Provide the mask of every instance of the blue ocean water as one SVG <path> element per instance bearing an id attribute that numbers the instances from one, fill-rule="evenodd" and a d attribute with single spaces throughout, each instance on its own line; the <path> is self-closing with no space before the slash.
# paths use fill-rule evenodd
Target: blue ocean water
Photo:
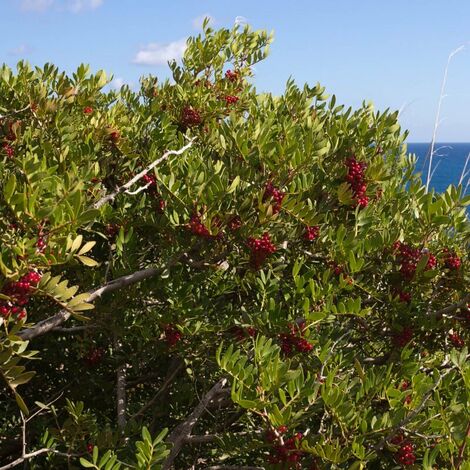
<path id="1" fill-rule="evenodd" d="M 466 159 L 470 151 L 470 143 L 436 143 L 434 147 L 434 154 L 432 167 L 434 171 L 430 186 L 439 192 L 444 192 L 450 184 L 458 185 L 465 163 Z M 416 155 L 418 159 L 416 167 L 416 171 L 422 173 L 422 179 L 425 184 L 426 180 L 429 158 L 430 143 L 407 143 L 407 151 Z M 470 184 L 468 184 L 470 173 L 470 160 L 466 168 L 467 175 L 464 179 L 462 184 L 466 194 L 470 194 Z"/>

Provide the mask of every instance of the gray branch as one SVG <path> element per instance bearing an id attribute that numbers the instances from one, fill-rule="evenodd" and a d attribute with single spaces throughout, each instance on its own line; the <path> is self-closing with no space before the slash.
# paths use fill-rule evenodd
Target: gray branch
<path id="1" fill-rule="evenodd" d="M 122 193 L 126 193 L 131 195 L 136 194 L 146 189 L 148 185 L 143 186 L 135 191 L 129 191 L 130 187 L 134 185 L 138 181 L 155 167 L 172 155 L 180 155 L 192 146 L 193 140 L 191 139 L 187 144 L 178 150 L 171 150 L 164 153 L 161 157 L 154 161 L 148 166 L 143 170 L 136 175 L 129 181 L 123 185 L 119 187 L 111 193 L 103 197 L 93 204 L 93 208 L 100 208 L 105 204 L 115 199 L 118 195 Z"/>
<path id="2" fill-rule="evenodd" d="M 222 391 L 227 382 L 227 379 L 221 379 L 207 392 L 196 407 L 184 422 L 179 425 L 173 430 L 168 439 L 169 443 L 173 444 L 169 455 L 162 465 L 162 470 L 168 470 L 172 467 L 173 463 L 183 446 L 190 436 L 193 428 L 206 409 L 210 402 Z"/>

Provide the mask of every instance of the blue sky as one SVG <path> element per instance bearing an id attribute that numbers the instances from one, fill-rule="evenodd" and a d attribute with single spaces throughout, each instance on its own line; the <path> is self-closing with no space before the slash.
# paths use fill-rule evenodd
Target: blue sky
<path id="1" fill-rule="evenodd" d="M 177 0 L 171 1 L 149 0 L 0 0 L 1 61 L 13 66 L 21 57 L 39 66 L 49 61 L 70 72 L 82 62 L 89 63 L 94 70 L 103 69 L 114 74 L 116 86 L 122 83 L 137 84 L 139 76 L 150 73 L 163 77 L 168 76 L 167 58 L 181 55 L 186 37 L 198 33 L 202 16 L 211 15 L 215 26 L 232 26 L 236 17 L 243 17 L 256 29 L 274 30 L 275 38 L 270 57 L 256 68 L 255 83 L 259 90 L 281 93 L 290 74 L 299 83 L 320 83 L 337 96 L 338 101 L 356 107 L 364 99 L 373 102 L 377 109 L 403 109 L 401 120 L 403 127 L 411 131 L 409 141 L 428 141 L 431 137 L 443 72 L 449 53 L 464 43 L 467 47 L 451 60 L 445 99 L 443 105 L 438 135 L 439 141 L 470 141 L 470 2 L 466 0 L 337 0 L 263 1 Z"/>

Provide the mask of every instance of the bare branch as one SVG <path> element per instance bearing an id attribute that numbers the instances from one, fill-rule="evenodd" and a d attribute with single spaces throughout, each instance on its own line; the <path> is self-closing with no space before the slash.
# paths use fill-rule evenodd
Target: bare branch
<path id="1" fill-rule="evenodd" d="M 162 465 L 162 470 L 167 470 L 171 468 L 174 461 L 184 445 L 186 440 L 190 437 L 192 429 L 206 409 L 211 400 L 215 397 L 222 391 L 227 382 L 227 379 L 221 379 L 207 392 L 193 411 L 184 422 L 179 425 L 173 430 L 167 441 L 173 444 L 169 455 Z"/>
<path id="2" fill-rule="evenodd" d="M 93 204 L 93 208 L 100 208 L 105 204 L 115 199 L 118 194 L 125 193 L 132 195 L 133 194 L 137 194 L 142 191 L 146 189 L 148 185 L 144 186 L 133 192 L 129 191 L 130 187 L 134 185 L 138 181 L 155 167 L 167 159 L 172 155 L 180 155 L 183 153 L 193 145 L 193 138 L 187 144 L 178 150 L 171 150 L 164 153 L 161 157 L 154 161 L 148 166 L 123 185 L 119 187 L 111 193 L 103 197 Z"/>
<path id="3" fill-rule="evenodd" d="M 158 391 L 150 401 L 146 404 L 137 412 L 130 417 L 130 419 L 134 419 L 141 415 L 155 404 L 160 397 L 168 388 L 171 385 L 175 378 L 182 369 L 184 365 L 184 362 L 178 359 L 173 361 L 169 368 L 167 375 L 167 377 Z"/>
<path id="4" fill-rule="evenodd" d="M 0 470 L 8 470 L 15 467 L 28 460 L 39 455 L 46 453 L 54 453 L 54 454 L 69 458 L 70 457 L 75 457 L 79 454 L 69 454 L 58 451 L 54 449 L 48 448 L 44 448 L 39 450 L 26 454 L 12 462 L 4 466 L 0 467 Z"/>
<path id="5" fill-rule="evenodd" d="M 214 466 L 206 467 L 205 470 L 265 470 L 265 468 L 264 467 L 246 466 L 239 466 L 221 465 L 218 465 Z"/>
<path id="6" fill-rule="evenodd" d="M 109 282 L 102 286 L 91 291 L 90 296 L 85 300 L 89 303 L 93 302 L 98 299 L 103 295 L 140 282 L 146 279 L 157 276 L 163 272 L 165 268 L 148 268 L 123 276 Z M 18 336 L 25 340 L 29 340 L 47 333 L 60 325 L 70 318 L 71 314 L 68 310 L 61 310 L 55 315 L 37 323 L 34 327 L 26 329 L 18 333 Z"/>

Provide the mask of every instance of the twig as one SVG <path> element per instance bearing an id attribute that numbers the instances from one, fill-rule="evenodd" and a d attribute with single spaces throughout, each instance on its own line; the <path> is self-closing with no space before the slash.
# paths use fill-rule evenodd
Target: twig
<path id="1" fill-rule="evenodd" d="M 160 398 L 161 394 L 165 392 L 171 384 L 177 375 L 182 369 L 184 365 L 184 361 L 178 360 L 171 365 L 167 374 L 167 377 L 158 391 L 150 401 L 146 404 L 137 412 L 130 417 L 131 420 L 136 418 L 142 414 L 155 404 L 155 402 Z"/>
<path id="2" fill-rule="evenodd" d="M 100 328 L 96 325 L 84 325 L 80 326 L 76 326 L 67 328 L 65 327 L 56 327 L 51 330 L 51 331 L 63 333 L 75 333 L 84 331 L 92 329 L 95 329 Z"/>
<path id="3" fill-rule="evenodd" d="M 467 439 L 470 438 L 470 421 L 469 421 L 465 435 L 462 443 L 459 449 L 458 458 L 456 464 L 456 469 L 458 470 L 460 469 L 463 462 L 465 450 L 466 449 Z"/>
<path id="4" fill-rule="evenodd" d="M 375 451 L 381 451 L 385 445 L 390 442 L 398 431 L 405 426 L 415 417 L 423 410 L 427 402 L 440 384 L 442 380 L 448 373 L 454 369 L 454 367 L 451 367 L 442 374 L 436 380 L 433 385 L 424 396 L 420 404 L 396 425 L 389 429 L 387 434 L 379 443 L 374 446 Z M 447 365 L 447 360 L 443 362 Z"/>
<path id="5" fill-rule="evenodd" d="M 149 185 L 148 184 L 132 192 L 128 189 L 155 167 L 161 163 L 165 160 L 171 155 L 180 155 L 192 146 L 194 140 L 192 138 L 187 144 L 178 150 L 171 150 L 164 153 L 161 157 L 154 161 L 148 166 L 123 185 L 119 187 L 111 193 L 103 197 L 93 204 L 93 208 L 99 208 L 108 202 L 114 200 L 117 195 L 121 193 L 126 193 L 131 195 L 136 194 L 146 189 Z"/>
<path id="6" fill-rule="evenodd" d="M 214 466 L 207 467 L 203 470 L 265 470 L 265 467 L 245 466 L 239 466 L 221 465 L 218 465 Z"/>
<path id="7" fill-rule="evenodd" d="M 463 181 L 467 174 L 466 170 L 467 168 L 468 163 L 470 160 L 470 153 L 467 154 L 469 155 L 467 155 L 463 169 L 459 179 L 458 185 L 460 185 L 464 182 Z"/>
<path id="8" fill-rule="evenodd" d="M 196 407 L 186 420 L 175 428 L 170 435 L 168 439 L 169 443 L 173 444 L 170 453 L 162 465 L 162 470 L 167 470 L 171 468 L 175 460 L 182 448 L 186 440 L 190 437 L 192 429 L 206 409 L 210 401 L 223 390 L 228 380 L 224 378 L 219 380 L 204 396 Z"/>
<path id="9" fill-rule="evenodd" d="M 4 466 L 0 467 L 0 470 L 8 470 L 32 458 L 45 453 L 54 453 L 54 454 L 69 458 L 70 457 L 76 457 L 80 454 L 70 454 L 61 452 L 54 449 L 48 448 L 44 448 L 30 453 L 25 454 L 14 461 Z"/>
<path id="10" fill-rule="evenodd" d="M 433 134 L 430 148 L 429 161 L 426 184 L 426 193 L 428 192 L 431 179 L 432 165 L 434 151 L 435 141 L 436 143 L 437 130 L 439 125 L 441 108 L 442 102 L 445 96 L 445 88 L 447 80 L 448 70 L 450 62 L 454 55 L 463 50 L 466 46 L 462 45 L 456 49 L 449 54 L 443 77 L 436 116 L 433 130 Z"/>
<path id="11" fill-rule="evenodd" d="M 127 423 L 126 416 L 126 374 L 127 364 L 124 362 L 117 367 L 116 374 L 116 402 L 117 424 L 119 432 L 123 434 Z M 119 354 L 123 346 L 115 334 L 114 342 L 115 352 Z"/>

